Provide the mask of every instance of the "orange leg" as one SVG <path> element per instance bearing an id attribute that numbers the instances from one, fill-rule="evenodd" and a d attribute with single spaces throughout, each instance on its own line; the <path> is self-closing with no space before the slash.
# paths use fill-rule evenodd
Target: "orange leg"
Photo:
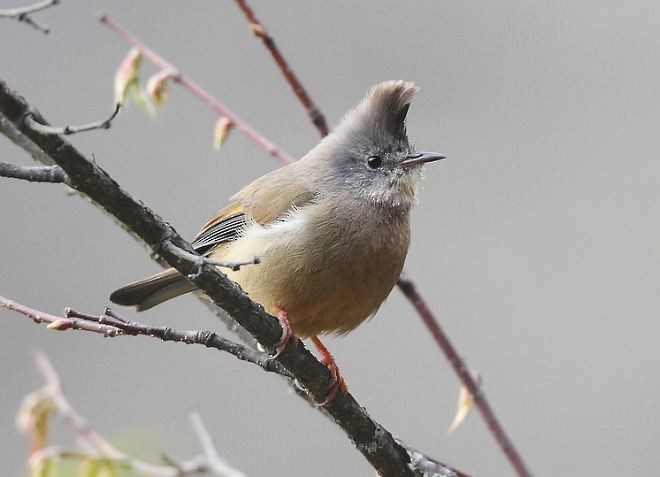
<path id="1" fill-rule="evenodd" d="M 344 395 L 347 393 L 347 386 L 343 378 L 340 374 L 339 369 L 334 358 L 330 352 L 320 340 L 317 336 L 312 336 L 311 340 L 321 356 L 321 361 L 328 369 L 330 373 L 332 381 L 332 386 L 325 400 L 318 405 L 324 406 L 333 400 L 336 396 L 339 389 L 341 389 Z"/>
<path id="2" fill-rule="evenodd" d="M 288 345 L 293 335 L 292 328 L 289 321 L 288 316 L 288 312 L 283 308 L 278 308 L 276 316 L 281 326 L 282 330 L 282 334 L 279 342 L 276 348 L 275 354 L 271 358 L 273 359 L 280 355 L 284 351 Z"/>

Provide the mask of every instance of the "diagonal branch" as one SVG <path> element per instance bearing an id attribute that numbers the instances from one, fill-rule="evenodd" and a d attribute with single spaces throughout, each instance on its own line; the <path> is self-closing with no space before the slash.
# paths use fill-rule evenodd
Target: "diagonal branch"
<path id="1" fill-rule="evenodd" d="M 189 253 L 194 253 L 193 249 L 173 228 L 150 209 L 136 201 L 94 162 L 89 160 L 61 136 L 43 134 L 30 128 L 24 120 L 29 113 L 42 124 L 47 123 L 25 100 L 0 81 L 0 114 L 19 131 L 33 142 L 67 173 L 73 188 L 87 195 L 139 236 L 159 255 L 203 292 L 217 305 L 224 309 L 268 350 L 275 349 L 282 336 L 282 330 L 277 319 L 266 313 L 261 306 L 251 301 L 238 285 L 227 279 L 215 266 L 185 259 L 170 251 L 162 244 L 169 242 Z M 340 426 L 358 449 L 381 476 L 412 476 L 431 475 L 426 471 L 422 471 L 418 459 L 412 460 L 419 452 L 402 445 L 391 433 L 372 419 L 350 394 L 340 394 L 322 409 Z M 322 402 L 332 385 L 330 373 L 299 340 L 294 340 L 276 359 L 290 372 L 316 402 Z M 435 475 L 455 476 L 460 474 L 447 466 L 434 464 Z M 424 464 L 432 465 L 432 461 L 424 456 Z"/>
<path id="2" fill-rule="evenodd" d="M 246 0 L 236 0 L 236 3 L 245 16 L 249 24 L 251 30 L 256 37 L 261 39 L 264 45 L 270 52 L 275 62 L 308 114 L 312 122 L 322 136 L 328 135 L 329 129 L 326 120 L 320 109 L 316 106 L 300 81 L 283 56 L 272 37 L 256 16 Z"/>

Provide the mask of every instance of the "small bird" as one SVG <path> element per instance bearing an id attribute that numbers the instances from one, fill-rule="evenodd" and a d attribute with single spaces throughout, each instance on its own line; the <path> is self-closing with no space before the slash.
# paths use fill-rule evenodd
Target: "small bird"
<path id="1" fill-rule="evenodd" d="M 442 154 L 416 151 L 408 140 L 405 121 L 410 104 L 418 88 L 412 83 L 399 80 L 380 83 L 371 89 L 363 100 L 345 116 L 334 130 L 298 161 L 262 176 L 231 197 L 229 204 L 204 225 L 192 243 L 194 250 L 212 260 L 238 261 L 257 256 L 261 263 L 231 271 L 223 271 L 268 312 L 279 319 L 284 331 L 278 352 L 284 348 L 292 333 L 300 339 L 311 338 L 335 381 L 328 398 L 333 399 L 338 388 L 347 389 L 332 356 L 317 337 L 323 334 L 346 334 L 375 314 L 396 283 L 402 269 L 410 242 L 410 213 L 425 163 L 445 158 Z M 146 310 L 172 298 L 195 290 L 195 286 L 173 268 L 156 275 L 127 285 L 113 292 L 109 298 L 114 303 Z"/>

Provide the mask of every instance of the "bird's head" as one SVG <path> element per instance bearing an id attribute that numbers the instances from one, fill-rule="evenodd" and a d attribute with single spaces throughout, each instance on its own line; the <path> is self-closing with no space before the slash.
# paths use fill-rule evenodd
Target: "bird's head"
<path id="1" fill-rule="evenodd" d="M 336 192 L 346 194 L 384 206 L 409 208 L 414 202 L 417 187 L 425 163 L 445 158 L 442 154 L 427 152 L 417 152 L 408 140 L 406 129 L 406 117 L 413 97 L 418 89 L 412 82 L 399 81 L 383 82 L 373 87 L 362 101 L 346 115 L 330 135 L 315 148 L 325 160 L 329 168 L 328 185 L 335 187 Z"/>

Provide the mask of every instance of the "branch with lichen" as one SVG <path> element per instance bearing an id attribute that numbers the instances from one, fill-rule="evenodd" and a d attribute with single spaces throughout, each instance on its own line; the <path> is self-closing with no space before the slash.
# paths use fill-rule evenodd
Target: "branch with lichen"
<path id="1" fill-rule="evenodd" d="M 86 158 L 61 135 L 46 134 L 32 128 L 25 120 L 28 114 L 41 124 L 49 124 L 24 99 L 0 82 L 0 126 L 0 132 L 24 136 L 29 141 L 14 141 L 18 144 L 35 145 L 66 173 L 71 187 L 88 196 L 148 244 L 153 251 L 202 291 L 217 305 L 225 310 L 267 350 L 272 351 L 277 347 L 283 333 L 277 318 L 267 314 L 261 306 L 253 302 L 237 285 L 226 278 L 214 265 L 189 259 L 187 254 L 195 254 L 194 250 L 171 226 L 143 204 L 136 201 L 124 190 L 97 163 Z M 462 474 L 447 466 L 436 463 L 419 452 L 404 445 L 382 426 L 373 420 L 349 393 L 339 393 L 336 398 L 323 407 L 323 413 L 333 419 L 344 431 L 358 449 L 380 475 L 415 476 L 432 475 L 456 476 Z M 326 366 L 319 362 L 298 339 L 292 339 L 288 347 L 273 359 L 280 363 L 306 391 L 314 402 L 323 403 L 332 385 L 331 375 Z M 185 255 L 173 253 L 172 246 L 184 251 Z M 25 148 L 29 153 L 33 150 L 31 146 Z"/>
<path id="2" fill-rule="evenodd" d="M 245 477 L 245 474 L 233 468 L 220 455 L 211 436 L 202 421 L 198 413 L 191 413 L 190 418 L 191 425 L 200 443 L 203 453 L 187 460 L 177 461 L 165 456 L 163 464 L 154 464 L 129 456 L 118 449 L 93 428 L 88 422 L 75 408 L 65 394 L 61 379 L 52 363 L 44 353 L 36 352 L 35 363 L 44 380 L 44 385 L 24 398 L 16 418 L 18 427 L 31 438 L 31 449 L 28 463 L 32 475 L 52 475 L 63 461 L 79 463 L 82 475 L 101 475 L 101 470 L 106 470 L 109 475 L 114 475 L 117 470 L 127 470 L 136 475 L 147 477 L 181 477 L 211 473 L 219 477 Z M 55 415 L 61 417 L 73 433 L 80 447 L 74 450 L 47 444 L 52 423 L 52 419 Z"/>

